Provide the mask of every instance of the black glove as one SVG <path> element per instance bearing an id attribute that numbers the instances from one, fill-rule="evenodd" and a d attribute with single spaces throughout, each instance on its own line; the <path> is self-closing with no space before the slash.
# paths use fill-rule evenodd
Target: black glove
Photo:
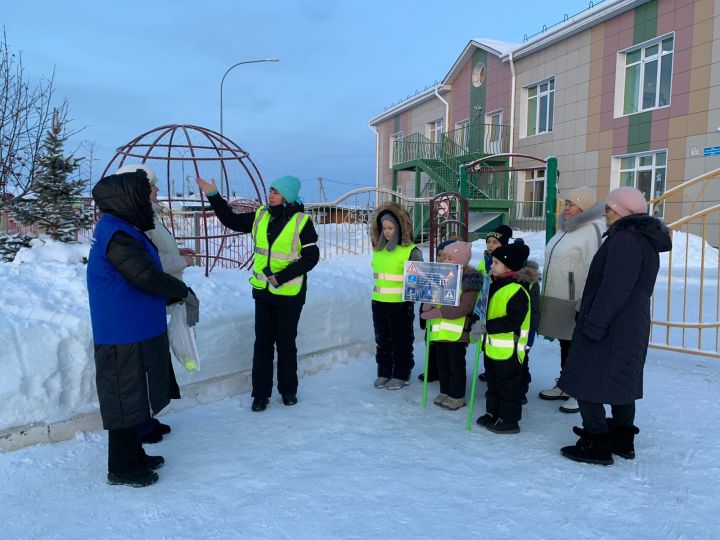
<path id="1" fill-rule="evenodd" d="M 199 322 L 199 308 L 200 304 L 199 300 L 191 288 L 188 288 L 188 293 L 184 301 L 186 309 L 186 320 L 187 324 L 191 327 L 195 325 Z"/>

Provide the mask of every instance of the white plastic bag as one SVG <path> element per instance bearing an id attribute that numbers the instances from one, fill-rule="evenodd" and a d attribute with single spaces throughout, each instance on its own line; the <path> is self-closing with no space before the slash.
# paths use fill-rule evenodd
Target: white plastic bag
<path id="1" fill-rule="evenodd" d="M 184 304 L 180 303 L 170 305 L 168 310 L 170 317 L 168 325 L 168 336 L 172 355 L 188 372 L 198 371 L 200 368 L 199 358 L 196 345 L 195 332 L 194 328 L 188 326 L 186 320 L 186 309 Z"/>

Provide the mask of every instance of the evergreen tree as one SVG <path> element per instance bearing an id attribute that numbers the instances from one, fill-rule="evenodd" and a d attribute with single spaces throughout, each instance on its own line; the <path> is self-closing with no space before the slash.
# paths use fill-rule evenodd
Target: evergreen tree
<path id="1" fill-rule="evenodd" d="M 81 158 L 77 159 L 72 156 L 67 157 L 63 155 L 63 148 L 67 137 L 63 135 L 63 128 L 66 122 L 64 117 L 55 111 L 52 124 L 43 143 L 43 148 L 37 159 L 36 174 L 32 181 L 28 194 L 12 202 L 12 211 L 16 220 L 26 225 L 33 224 L 53 239 L 65 242 L 76 241 L 78 230 L 93 225 L 93 216 L 91 208 L 83 202 L 82 195 L 88 182 L 79 178 L 73 179 L 69 177 L 78 169 Z"/>

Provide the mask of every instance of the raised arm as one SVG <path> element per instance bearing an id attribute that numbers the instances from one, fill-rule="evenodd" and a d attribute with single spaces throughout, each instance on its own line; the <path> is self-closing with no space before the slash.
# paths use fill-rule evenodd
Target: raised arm
<path id="1" fill-rule="evenodd" d="M 207 198 L 220 222 L 227 227 L 233 230 L 240 232 L 247 233 L 251 232 L 255 217 L 255 212 L 235 213 L 218 191 L 215 181 L 208 182 L 200 178 L 196 178 L 196 182 Z"/>

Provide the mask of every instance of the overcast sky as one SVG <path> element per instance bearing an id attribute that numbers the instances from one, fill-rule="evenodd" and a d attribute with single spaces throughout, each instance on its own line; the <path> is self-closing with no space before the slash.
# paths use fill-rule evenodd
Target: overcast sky
<path id="1" fill-rule="evenodd" d="M 561 2 L 465 0 L 440 2 L 400 0 L 267 0 L 263 1 L 129 0 L 121 2 L 66 0 L 17 1 L 0 0 L 0 25 L 5 25 L 10 49 L 22 51 L 27 78 L 48 76 L 55 67 L 57 97 L 69 99 L 73 129 L 84 128 L 79 138 L 96 144 L 95 171 L 102 170 L 114 155 L 114 149 L 142 133 L 165 124 L 193 124 L 219 131 L 220 81 L 225 70 L 239 61 L 278 57 L 281 62 L 238 66 L 227 77 L 223 88 L 224 134 L 249 152 L 267 182 L 280 175 L 293 174 L 302 178 L 304 200 L 317 200 L 318 176 L 325 178 L 326 192 L 331 199 L 356 187 L 374 184 L 375 136 L 366 124 L 387 106 L 443 78 L 470 39 L 482 37 L 520 43 L 524 34 L 530 35 L 588 7 L 590 2 L 573 0 Z"/>

